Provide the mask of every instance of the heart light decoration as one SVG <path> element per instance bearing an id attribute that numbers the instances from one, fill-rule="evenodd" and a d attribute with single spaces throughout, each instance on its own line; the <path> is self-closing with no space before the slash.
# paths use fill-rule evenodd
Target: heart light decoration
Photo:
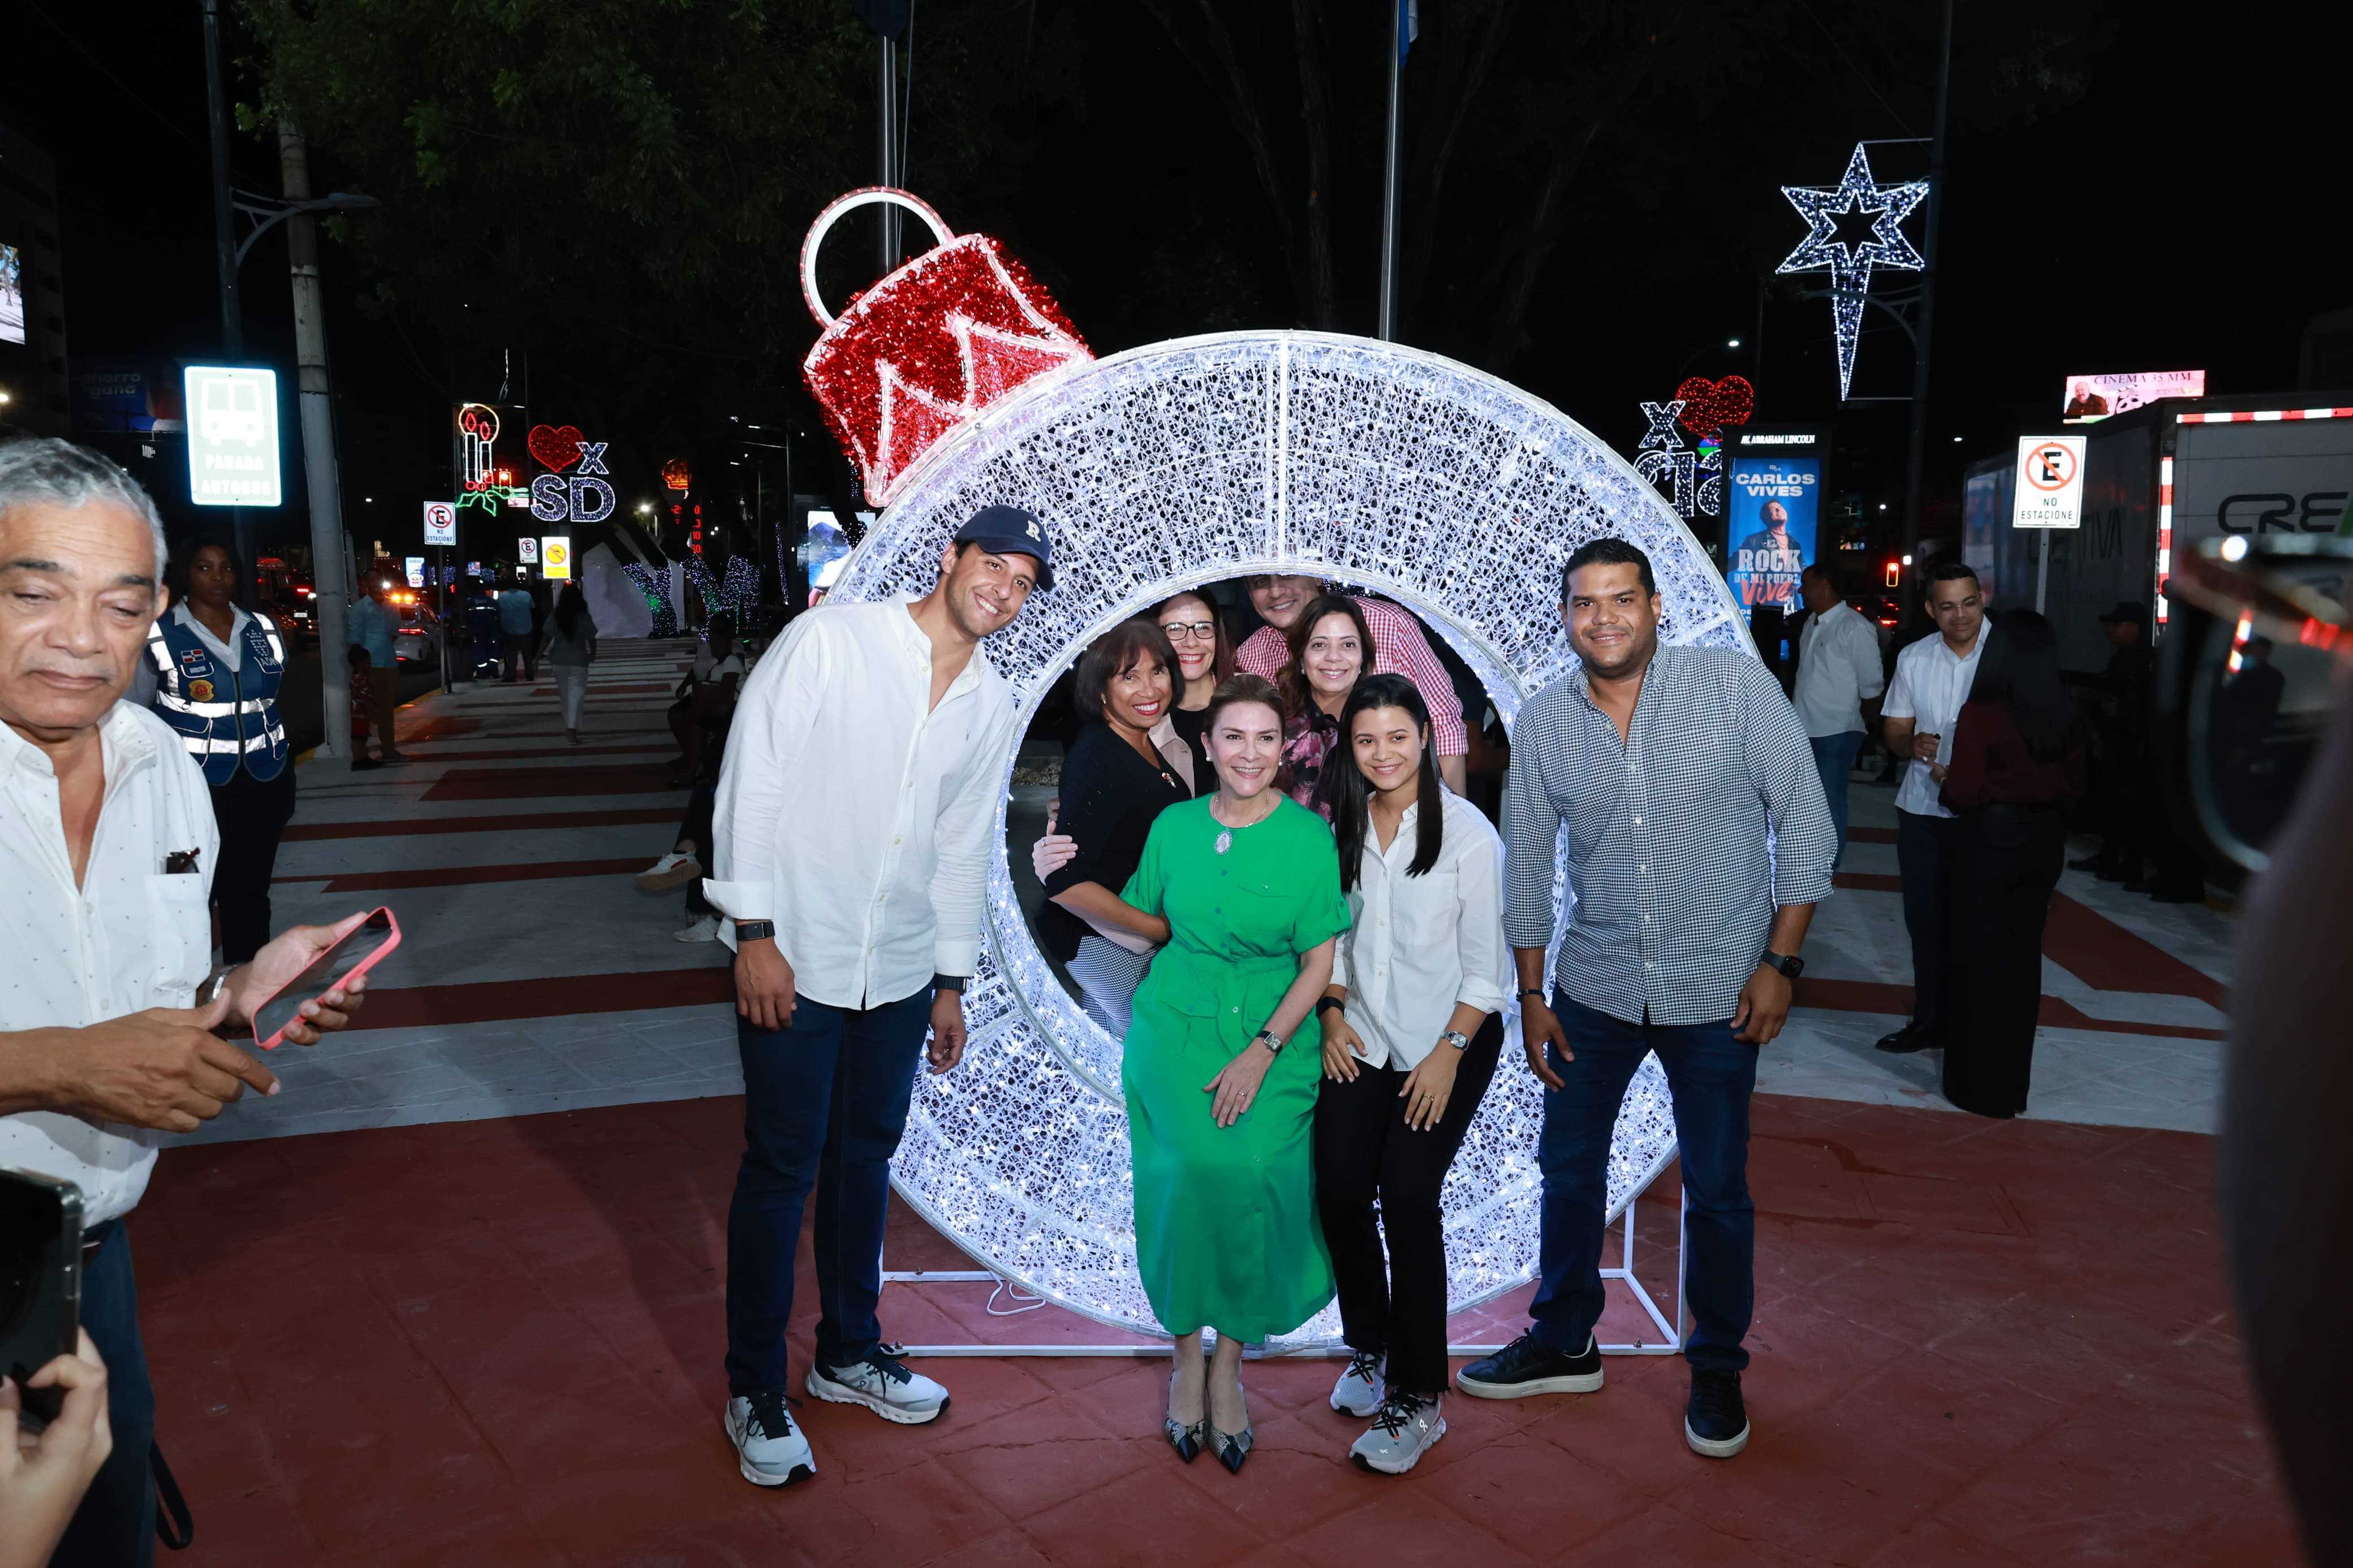
<path id="1" fill-rule="evenodd" d="M 531 455 L 552 471 L 562 473 L 579 460 L 581 442 L 586 438 L 575 426 L 553 426 L 542 425 L 533 426 L 528 434 L 526 444 Z"/>
<path id="2" fill-rule="evenodd" d="M 1746 424 L 1754 408 L 1755 392 L 1752 384 L 1745 377 L 1736 374 L 1714 382 L 1699 376 L 1685 378 L 1674 395 L 1684 405 L 1678 420 L 1700 442 L 1715 439 L 1724 427 Z"/>

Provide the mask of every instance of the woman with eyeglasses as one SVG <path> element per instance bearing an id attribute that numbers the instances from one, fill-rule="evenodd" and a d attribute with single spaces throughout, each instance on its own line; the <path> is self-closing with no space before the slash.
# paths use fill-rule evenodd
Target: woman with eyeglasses
<path id="1" fill-rule="evenodd" d="M 1177 663 L 1176 700 L 1167 717 L 1190 758 L 1198 765 L 1206 765 L 1203 746 L 1208 706 L 1218 685 L 1235 672 L 1234 650 L 1217 606 L 1205 592 L 1187 590 L 1166 598 L 1149 614 L 1171 644 Z"/>
<path id="2" fill-rule="evenodd" d="M 1349 1452 L 1359 1469 L 1405 1473 L 1446 1433 L 1440 1401 L 1447 1385 L 1447 1272 L 1440 1188 L 1497 1068 L 1512 966 L 1503 931 L 1503 848 L 1495 830 L 1476 808 L 1441 786 L 1429 714 L 1415 683 L 1401 675 L 1372 674 L 1356 684 L 1340 716 L 1348 750 L 1332 762 L 1334 827 L 1351 927 L 1337 941 L 1332 980 L 1319 1002 L 1324 1073 L 1314 1132 L 1317 1201 L 1352 1359 L 1329 1398 L 1334 1409 L 1372 1421 Z"/>

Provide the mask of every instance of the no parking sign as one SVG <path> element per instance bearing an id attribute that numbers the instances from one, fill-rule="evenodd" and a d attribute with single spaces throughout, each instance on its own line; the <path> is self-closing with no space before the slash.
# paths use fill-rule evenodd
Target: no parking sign
<path id="1" fill-rule="evenodd" d="M 428 545 L 451 546 L 456 544 L 456 506 L 451 502 L 427 501 L 423 504 L 424 542 Z"/>
<path id="2" fill-rule="evenodd" d="M 2084 456 L 2088 438 L 2081 436 L 2021 437 L 2013 498 L 2013 528 L 2079 529 L 2082 521 Z"/>

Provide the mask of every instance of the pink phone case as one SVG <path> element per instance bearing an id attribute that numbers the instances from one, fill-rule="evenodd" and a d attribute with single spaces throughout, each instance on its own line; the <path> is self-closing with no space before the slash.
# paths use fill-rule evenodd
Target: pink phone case
<path id="1" fill-rule="evenodd" d="M 333 989 L 364 974 L 400 945 L 402 935 L 396 918 L 388 906 L 380 906 L 378 910 L 370 911 L 369 919 L 381 912 L 388 925 L 388 936 L 384 942 L 328 989 Z M 256 1036 L 256 1047 L 265 1050 L 274 1049 L 284 1043 L 285 1029 L 293 1026 L 291 1021 L 264 1040 Z M 252 1009 L 256 1019 L 266 1007 L 291 986 L 272 994 Z M 353 936 L 365 926 L 364 919 L 360 927 L 353 928 Z"/>

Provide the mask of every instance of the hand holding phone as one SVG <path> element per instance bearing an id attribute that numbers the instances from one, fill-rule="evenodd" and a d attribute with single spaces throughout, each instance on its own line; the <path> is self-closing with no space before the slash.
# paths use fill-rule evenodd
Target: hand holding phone
<path id="1" fill-rule="evenodd" d="M 12 1546 L 32 1548 L 28 1561 L 45 1561 L 70 1521 L 85 1492 L 112 1450 L 106 1369 L 87 1332 L 76 1330 L 77 1349 L 52 1359 L 33 1374 L 22 1391 L 13 1378 L 0 1377 L 0 1521 L 5 1521 Z M 46 1420 L 24 1418 L 32 1403 L 44 1399 L 50 1401 Z"/>
<path id="2" fill-rule="evenodd" d="M 389 909 L 381 907 L 328 927 L 292 927 L 263 947 L 249 964 L 240 984 L 238 1012 L 250 1019 L 257 1047 L 270 1050 L 282 1043 L 313 1044 L 322 1033 L 344 1027 L 365 991 L 365 973 L 400 944 L 400 930 Z"/>

